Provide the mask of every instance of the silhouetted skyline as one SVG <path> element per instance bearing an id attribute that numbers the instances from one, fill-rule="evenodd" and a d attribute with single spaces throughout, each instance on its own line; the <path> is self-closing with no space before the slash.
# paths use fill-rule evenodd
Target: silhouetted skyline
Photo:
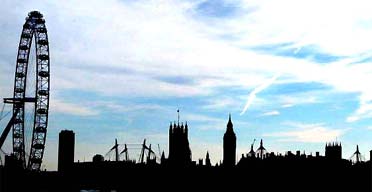
<path id="1" fill-rule="evenodd" d="M 297 191 L 306 186 L 306 190 L 316 191 L 321 190 L 344 190 L 371 191 L 372 181 L 372 166 L 371 161 L 361 161 L 357 158 L 355 162 L 342 158 L 342 144 L 337 142 L 327 143 L 325 147 L 325 156 L 321 156 L 318 151 L 313 155 L 307 155 L 299 150 L 294 153 L 289 151 L 284 154 L 269 152 L 265 149 L 263 140 L 261 140 L 257 150 L 253 150 L 253 142 L 251 151 L 241 156 L 235 165 L 236 136 L 233 132 L 233 122 L 229 114 L 226 132 L 223 138 L 223 149 L 224 159 L 218 164 L 212 166 L 209 159 L 210 153 L 206 152 L 206 158 L 198 161 L 191 161 L 191 153 L 188 141 L 188 126 L 178 122 L 171 123 L 169 129 L 169 154 L 166 159 L 163 151 L 162 156 L 156 156 L 150 144 L 146 144 L 146 139 L 141 146 L 141 153 L 138 161 L 129 159 L 127 153 L 132 148 L 127 148 L 128 143 L 119 155 L 119 145 L 117 138 L 110 151 L 114 153 L 115 159 L 106 159 L 101 154 L 96 154 L 91 161 L 81 162 L 74 162 L 73 158 L 74 154 L 75 138 L 74 132 L 70 130 L 61 130 L 59 139 L 58 172 L 45 171 L 37 172 L 24 169 L 14 155 L 6 157 L 5 167 L 0 166 L 0 185 L 0 189 L 11 192 L 24 190 L 41 191 L 79 191 L 83 190 L 116 191 L 124 191 L 133 186 L 144 176 L 157 175 L 147 181 L 145 186 L 140 188 L 150 189 L 155 184 L 160 182 L 163 189 L 174 188 L 180 188 L 187 189 L 196 187 L 203 188 L 214 188 L 234 186 L 239 188 L 256 184 L 260 186 L 267 182 L 271 184 L 264 187 L 265 190 L 276 190 Z M 21 177 L 26 185 L 17 185 Z M 31 185 L 40 181 L 44 181 L 44 185 Z M 360 156 L 358 145 L 355 154 Z M 372 156 L 372 149 L 369 155 Z M 186 186 L 181 185 L 186 182 Z M 282 186 L 283 182 L 287 184 Z"/>
<path id="2" fill-rule="evenodd" d="M 336 141 L 343 143 L 343 158 L 349 159 L 358 144 L 361 155 L 368 157 L 372 143 L 370 102 L 371 98 L 369 83 L 372 79 L 370 65 L 371 35 L 369 2 L 339 2 L 337 6 L 329 2 L 314 1 L 282 2 L 204 1 L 190 2 L 170 1 L 159 6 L 157 2 L 133 1 L 82 1 L 77 3 L 67 2 L 7 1 L 2 3 L 0 22 L 1 27 L 0 40 L 0 98 L 12 97 L 17 47 L 26 14 L 35 8 L 43 13 L 47 22 L 52 64 L 50 120 L 42 169 L 57 170 L 58 135 L 61 130 L 68 129 L 75 131 L 77 140 L 75 161 L 89 161 L 95 153 L 104 154 L 111 148 L 115 137 L 119 142 L 142 143 L 144 137 L 157 151 L 157 143 L 167 157 L 169 121 L 178 119 L 175 111 L 179 108 L 181 121 L 188 121 L 190 147 L 193 162 L 204 157 L 209 150 L 212 165 L 223 159 L 222 138 L 226 128 L 226 115 L 231 112 L 234 122 L 234 131 L 238 137 L 236 149 L 236 160 L 250 149 L 252 142 L 256 138 L 255 149 L 263 138 L 266 150 L 282 153 L 299 150 L 309 154 L 318 151 L 324 156 L 324 143 Z M 8 153 L 12 151 L 11 140 L 7 139 L 3 150 Z M 9 119 L 9 115 L 0 122 L 0 128 L 4 128 Z M 249 100 L 248 109 L 240 116 Z M 5 113 L 11 110 L 11 106 L 6 106 Z M 35 60 L 35 54 L 29 58 Z"/>

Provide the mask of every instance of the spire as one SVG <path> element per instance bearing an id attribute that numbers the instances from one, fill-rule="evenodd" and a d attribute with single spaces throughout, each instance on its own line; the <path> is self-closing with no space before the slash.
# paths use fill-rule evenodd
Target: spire
<path id="1" fill-rule="evenodd" d="M 233 132 L 233 124 L 231 118 L 231 114 L 229 114 L 229 119 L 227 125 L 227 131 L 225 132 Z"/>
<path id="2" fill-rule="evenodd" d="M 260 148 L 263 147 L 263 140 L 261 138 L 260 144 Z"/>
<path id="3" fill-rule="evenodd" d="M 264 156 L 267 152 L 263 145 L 263 140 L 261 139 L 260 143 L 260 147 L 257 149 L 256 154 L 257 152 L 257 157 L 261 158 L 262 160 L 264 157 Z"/>
<path id="4" fill-rule="evenodd" d="M 208 150 L 207 152 L 205 162 L 206 166 L 210 167 L 211 165 L 209 154 Z"/>
<path id="5" fill-rule="evenodd" d="M 165 162 L 165 156 L 164 151 L 162 151 L 161 160 L 161 164 L 164 164 Z"/>
<path id="6" fill-rule="evenodd" d="M 363 158 L 360 152 L 359 151 L 359 146 L 357 145 L 356 151 L 352 157 L 353 159 L 354 155 L 356 160 L 355 163 L 360 163 L 363 159 L 361 158 Z"/>
<path id="7" fill-rule="evenodd" d="M 231 113 L 229 113 L 229 118 L 228 125 L 231 124 L 232 126 Z"/>
<path id="8" fill-rule="evenodd" d="M 162 152 L 161 159 L 165 159 L 165 154 L 163 150 Z"/>

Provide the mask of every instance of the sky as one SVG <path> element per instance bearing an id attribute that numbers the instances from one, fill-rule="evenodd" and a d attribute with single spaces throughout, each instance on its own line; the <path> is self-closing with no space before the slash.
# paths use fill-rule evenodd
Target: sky
<path id="1" fill-rule="evenodd" d="M 203 159 L 208 150 L 213 164 L 222 160 L 222 140 L 230 112 L 237 137 L 237 158 L 248 152 L 253 141 L 263 139 L 267 151 L 278 153 L 300 150 L 307 154 L 324 153 L 325 142 L 342 142 L 344 159 L 349 159 L 357 146 L 368 161 L 372 144 L 372 90 L 370 86 L 372 79 L 372 21 L 371 2 L 359 0 L 348 1 L 262 0 L 133 0 L 25 1 L 2 0 L 0 10 L 0 98 L 12 96 L 17 48 L 23 23 L 28 12 L 36 9 L 44 15 L 49 36 L 51 61 L 51 90 L 49 123 L 43 168 L 54 171 L 57 166 L 58 132 L 65 129 L 73 130 L 76 135 L 75 161 L 90 161 L 95 154 L 107 154 L 117 137 L 119 143 L 140 143 L 145 139 L 159 150 L 168 153 L 168 124 L 177 120 L 177 110 L 180 109 L 180 121 L 188 123 L 190 144 L 193 160 Z M 12 152 L 9 137 L 4 147 L 5 152 Z M 0 123 L 0 130 L 7 124 L 8 115 Z M 10 106 L 6 106 L 4 111 L 10 111 Z M 134 149 L 132 159 L 137 155 Z"/>

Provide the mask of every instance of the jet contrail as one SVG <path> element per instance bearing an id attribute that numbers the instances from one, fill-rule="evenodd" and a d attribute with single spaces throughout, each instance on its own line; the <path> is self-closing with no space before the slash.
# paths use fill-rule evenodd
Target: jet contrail
<path id="1" fill-rule="evenodd" d="M 256 97 L 256 93 L 257 94 L 262 91 L 268 87 L 273 83 L 274 83 L 276 79 L 281 75 L 279 74 L 277 74 L 270 79 L 269 79 L 259 86 L 257 87 L 250 93 L 247 101 L 244 108 L 240 114 L 241 115 L 243 115 L 246 111 L 248 108 L 252 103 Z"/>

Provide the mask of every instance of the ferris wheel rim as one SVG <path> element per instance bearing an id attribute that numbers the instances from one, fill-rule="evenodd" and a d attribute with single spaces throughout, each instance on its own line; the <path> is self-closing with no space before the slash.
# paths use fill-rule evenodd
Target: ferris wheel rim
<path id="1" fill-rule="evenodd" d="M 29 13 L 23 28 L 18 48 L 14 85 L 13 99 L 26 99 L 27 78 L 27 74 L 32 43 L 33 39 L 35 40 L 36 68 L 35 76 L 36 75 L 34 110 L 34 119 L 32 131 L 32 138 L 28 162 L 26 165 L 25 150 L 25 107 L 24 103 L 13 105 L 13 113 L 16 114 L 16 119 L 13 125 L 13 152 L 16 158 L 22 162 L 23 167 L 33 170 L 39 170 L 41 166 L 45 145 L 48 122 L 50 82 L 50 78 L 49 44 L 46 26 L 42 14 L 36 11 L 33 11 Z"/>

